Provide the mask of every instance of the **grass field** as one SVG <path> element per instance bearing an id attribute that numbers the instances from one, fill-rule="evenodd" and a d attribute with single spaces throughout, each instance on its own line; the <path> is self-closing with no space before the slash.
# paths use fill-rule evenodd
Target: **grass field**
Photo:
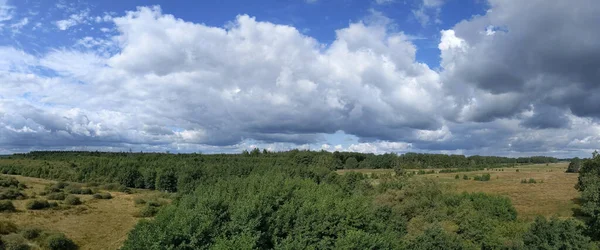
<path id="1" fill-rule="evenodd" d="M 543 164 L 528 165 L 512 168 L 504 168 L 504 171 L 487 170 L 479 171 L 456 173 L 440 173 L 414 176 L 417 178 L 434 178 L 443 183 L 448 183 L 452 191 L 463 192 L 482 192 L 502 195 L 510 198 L 521 219 L 529 220 L 538 215 L 549 217 L 556 216 L 561 218 L 574 217 L 574 211 L 578 209 L 577 199 L 580 195 L 574 187 L 577 182 L 577 173 L 564 173 L 569 163 L 556 163 L 547 165 Z M 355 171 L 367 174 L 372 173 L 389 173 L 394 171 L 387 169 L 368 170 L 363 169 Z M 473 176 L 480 175 L 487 173 L 491 175 L 491 181 L 474 181 Z M 523 184 L 520 180 L 534 178 L 537 183 L 533 184 Z M 463 180 L 464 175 L 470 176 L 471 180 Z M 341 174 L 350 170 L 337 171 Z M 458 173 L 460 179 L 454 179 Z"/>
<path id="2" fill-rule="evenodd" d="M 137 190 L 132 194 L 111 191 L 112 199 L 95 199 L 90 195 L 78 195 L 84 204 L 65 209 L 27 210 L 25 206 L 28 200 L 14 200 L 13 202 L 18 211 L 13 213 L 1 213 L 2 219 L 12 221 L 20 227 L 37 227 L 45 230 L 62 232 L 82 249 L 119 249 L 126 238 L 128 233 L 140 219 L 134 216 L 141 208 L 134 204 L 134 198 L 162 197 L 161 192 L 142 190 Z M 29 196 L 42 192 L 47 185 L 56 182 L 50 180 L 10 175 L 28 186 L 23 192 Z M 38 195 L 38 199 L 43 197 Z"/>

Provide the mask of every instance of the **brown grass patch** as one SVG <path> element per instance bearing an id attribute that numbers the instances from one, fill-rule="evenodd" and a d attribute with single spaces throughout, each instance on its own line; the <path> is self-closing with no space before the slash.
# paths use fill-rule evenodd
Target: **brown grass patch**
<path id="1" fill-rule="evenodd" d="M 574 187 L 577 182 L 578 173 L 565 173 L 568 163 L 556 163 L 554 164 L 539 164 L 519 166 L 514 168 L 506 167 L 479 171 L 450 173 L 439 173 L 423 175 L 416 175 L 415 178 L 433 178 L 449 184 L 450 191 L 463 192 L 482 192 L 501 195 L 510 198 L 518 213 L 519 219 L 531 220 L 539 215 L 548 217 L 555 216 L 562 218 L 574 217 L 574 213 L 579 207 L 576 201 L 579 196 L 578 192 Z M 349 172 L 359 172 L 364 174 L 377 173 L 393 173 L 392 169 L 350 169 L 335 171 L 340 174 Z M 472 180 L 475 175 L 480 175 L 487 173 L 491 175 L 491 181 L 476 181 Z M 534 178 L 537 184 L 522 184 L 520 180 Z M 471 180 L 463 180 L 464 175 L 470 176 Z M 455 180 L 457 173 L 460 178 Z M 405 171 L 419 171 L 413 169 Z M 493 171 L 503 169 L 505 171 Z M 432 169 L 422 169 L 427 171 Z"/>
<path id="2" fill-rule="evenodd" d="M 504 171 L 496 171 L 490 170 L 459 173 L 444 173 L 418 176 L 426 178 L 436 178 L 443 182 L 450 183 L 455 187 L 457 192 L 482 192 L 502 195 L 510 198 L 514 206 L 518 212 L 519 218 L 529 220 L 538 215 L 549 217 L 554 216 L 565 218 L 573 217 L 573 211 L 579 207 L 575 201 L 580 195 L 574 187 L 577 182 L 577 173 L 564 173 L 569 163 L 557 163 L 547 165 L 543 164 L 521 166 L 513 168 L 504 168 Z M 488 172 L 491 176 L 491 181 L 485 181 L 463 180 L 462 178 L 465 174 L 471 178 L 476 175 L 480 175 Z M 522 184 L 520 180 L 533 178 L 538 182 L 535 184 Z M 461 175 L 459 179 L 454 179 L 457 174 Z"/>
<path id="3" fill-rule="evenodd" d="M 128 233 L 140 219 L 132 216 L 140 209 L 134 206 L 133 198 L 159 195 L 154 191 L 140 190 L 132 195 L 119 192 L 110 192 L 113 199 L 95 199 L 90 195 L 75 195 L 82 200 L 83 204 L 65 209 L 32 211 L 25 208 L 26 200 L 13 201 L 15 206 L 19 212 L 2 215 L 6 219 L 15 223 L 21 228 L 30 227 L 36 227 L 48 230 L 61 232 L 71 239 L 82 249 L 119 249 L 126 238 Z M 51 184 L 56 182 L 43 179 L 19 176 L 13 176 L 30 187 L 23 191 L 30 196 L 34 193 L 40 193 L 47 184 Z M 38 194 L 37 198 L 44 198 Z"/>

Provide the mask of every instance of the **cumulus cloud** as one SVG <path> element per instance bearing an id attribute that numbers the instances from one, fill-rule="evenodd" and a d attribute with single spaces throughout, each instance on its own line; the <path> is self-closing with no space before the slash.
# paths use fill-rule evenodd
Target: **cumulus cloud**
<path id="1" fill-rule="evenodd" d="M 141 7 L 120 17 L 100 18 L 77 16 L 75 24 L 97 20 L 114 24 L 103 37 L 86 36 L 78 39 L 73 47 L 49 49 L 45 54 L 35 55 L 10 47 L 0 47 L 0 141 L 0 148 L 6 151 L 23 151 L 33 149 L 92 149 L 111 150 L 133 148 L 134 150 L 228 152 L 260 146 L 272 151 L 300 148 L 378 153 L 411 151 L 503 155 L 553 154 L 561 157 L 589 151 L 600 141 L 598 76 L 600 65 L 600 33 L 595 28 L 600 11 L 590 0 L 579 0 L 569 4 L 552 6 L 519 1 L 491 1 L 487 14 L 460 22 L 450 29 L 442 31 L 439 45 L 441 69 L 437 71 L 415 60 L 417 49 L 410 36 L 394 29 L 392 21 L 379 13 L 335 31 L 335 39 L 326 45 L 290 26 L 261 21 L 247 15 L 239 15 L 223 28 L 186 21 L 165 13 L 158 7 Z M 357 141 L 336 145 L 330 144 L 323 135 L 342 131 L 357 137 Z M 431 9 L 440 9 L 444 1 L 423 1 L 420 6 Z"/>
<path id="2" fill-rule="evenodd" d="M 444 121 L 436 113 L 442 110 L 442 87 L 437 73 L 424 64 L 415 62 L 416 48 L 403 33 L 392 32 L 382 22 L 354 23 L 336 32 L 336 40 L 325 49 L 318 41 L 304 35 L 293 27 L 257 21 L 252 17 L 240 15 L 226 29 L 188 22 L 162 13 L 159 7 L 137 9 L 113 20 L 120 34 L 110 41 L 85 37 L 77 42 L 84 50 L 53 50 L 36 60 L 36 64 L 57 73 L 56 77 L 39 76 L 26 71 L 17 73 L 9 69 L 7 76 L 17 78 L 30 77 L 31 88 L 22 88 L 18 96 L 27 95 L 24 101 L 31 109 L 40 111 L 21 114 L 3 114 L 19 116 L 24 120 L 37 121 L 27 115 L 56 112 L 53 117 L 62 121 L 60 126 L 42 123 L 10 125 L 6 133 L 18 133 L 66 135 L 57 141 L 89 137 L 95 140 L 122 141 L 128 143 L 164 143 L 177 142 L 216 145 L 233 145 L 249 139 L 265 142 L 279 142 L 301 144 L 323 141 L 321 134 L 343 130 L 368 140 L 420 140 L 420 132 L 439 129 Z M 65 92 L 37 90 L 32 86 L 59 81 L 57 88 L 64 88 Z M 84 119 L 64 119 L 64 112 L 72 112 L 73 106 Z M 153 127 L 152 131 L 170 130 L 174 132 L 158 135 L 146 132 L 145 127 Z M 88 49 L 102 46 L 117 53 L 102 53 Z"/>
<path id="3" fill-rule="evenodd" d="M 600 21 L 600 6 L 592 0 L 583 0 L 546 4 L 542 1 L 529 1 L 525 3 L 518 1 L 500 1 L 490 0 L 491 9 L 486 14 L 458 24 L 451 30 L 443 32 L 440 47 L 442 51 L 442 65 L 444 69 L 444 81 L 453 86 L 457 92 L 470 93 L 473 89 L 480 90 L 488 96 L 476 96 L 475 100 L 481 106 L 491 105 L 500 107 L 499 100 L 509 98 L 514 104 L 504 107 L 500 112 L 484 112 L 483 116 L 473 116 L 474 120 L 488 120 L 500 117 L 509 117 L 527 110 L 532 106 L 551 106 L 561 110 L 569 110 L 575 115 L 587 117 L 600 117 L 599 85 L 600 69 L 600 34 L 594 26 Z M 462 99 L 467 103 L 473 103 L 467 99 Z M 466 109 L 471 108 L 465 104 Z"/>

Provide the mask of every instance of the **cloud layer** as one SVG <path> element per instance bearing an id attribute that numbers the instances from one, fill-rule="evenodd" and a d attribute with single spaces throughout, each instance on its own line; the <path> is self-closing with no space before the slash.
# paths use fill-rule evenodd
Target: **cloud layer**
<path id="1" fill-rule="evenodd" d="M 0 47 L 0 146 L 6 153 L 36 149 L 93 148 L 192 151 L 226 151 L 258 145 L 281 149 L 303 145 L 317 145 L 326 150 L 348 150 L 366 152 L 430 151 L 475 154 L 547 154 L 560 156 L 579 155 L 597 146 L 600 139 L 599 113 L 600 33 L 593 25 L 599 23 L 600 9 L 593 1 L 580 0 L 551 6 L 540 1 L 492 1 L 488 13 L 459 23 L 453 29 L 442 31 L 439 46 L 441 53 L 441 70 L 435 70 L 415 60 L 417 48 L 406 34 L 392 29 L 388 19 L 380 17 L 352 23 L 337 31 L 334 42 L 324 44 L 290 26 L 259 21 L 249 15 L 239 15 L 224 27 L 214 27 L 186 21 L 165 13 L 158 7 L 141 7 L 122 16 L 105 18 L 115 26 L 109 37 L 82 37 L 72 48 L 56 48 L 40 55 L 33 55 L 12 47 Z M 340 130 L 357 137 L 358 142 L 340 148 L 329 144 L 324 136 Z M 76 24 L 93 21 L 92 17 L 71 16 Z M 438 8 L 442 1 L 425 1 L 423 6 Z M 67 29 L 71 26 L 59 21 L 58 29 Z"/>

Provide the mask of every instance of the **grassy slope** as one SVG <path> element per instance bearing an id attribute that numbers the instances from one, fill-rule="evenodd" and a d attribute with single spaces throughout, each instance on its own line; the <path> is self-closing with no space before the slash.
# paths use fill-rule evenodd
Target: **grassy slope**
<path id="1" fill-rule="evenodd" d="M 28 200 L 17 200 L 13 202 L 18 212 L 1 214 L 3 219 L 7 219 L 15 223 L 20 227 L 33 226 L 49 230 L 62 232 L 77 243 L 81 249 L 118 249 L 127 237 L 127 233 L 132 229 L 139 219 L 133 216 L 140 208 L 134 205 L 133 199 L 137 197 L 155 196 L 157 192 L 140 190 L 139 193 L 129 194 L 118 192 L 110 192 L 114 198 L 107 200 L 94 200 L 91 195 L 77 195 L 85 203 L 65 210 L 42 210 L 36 211 L 28 210 L 24 207 Z M 13 176 L 30 188 L 23 191 L 30 196 L 33 192 L 38 193 L 44 190 L 45 185 L 56 182 L 49 180 L 19 176 Z"/>

